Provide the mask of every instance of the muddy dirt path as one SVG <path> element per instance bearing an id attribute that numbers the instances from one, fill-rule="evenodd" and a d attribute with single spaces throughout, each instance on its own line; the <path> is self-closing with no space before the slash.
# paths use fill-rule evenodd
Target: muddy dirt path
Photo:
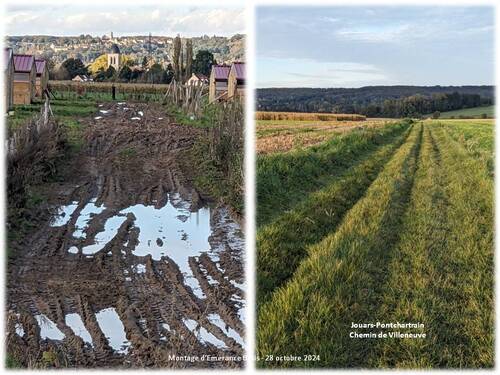
<path id="1" fill-rule="evenodd" d="M 28 366 L 43 361 L 51 365 L 74 367 L 241 367 L 244 363 L 234 359 L 244 353 L 244 295 L 243 236 L 237 222 L 232 219 L 226 207 L 205 202 L 178 165 L 176 159 L 179 153 L 189 148 L 198 134 L 197 129 L 173 124 L 161 107 L 142 103 L 109 103 L 99 105 L 98 113 L 87 120 L 86 145 L 80 156 L 71 161 L 69 177 L 62 183 L 52 185 L 49 203 L 54 209 L 54 216 L 23 242 L 24 246 L 8 264 L 8 330 L 7 343 L 9 353 L 21 353 Z M 218 358 L 191 360 L 204 355 Z"/>

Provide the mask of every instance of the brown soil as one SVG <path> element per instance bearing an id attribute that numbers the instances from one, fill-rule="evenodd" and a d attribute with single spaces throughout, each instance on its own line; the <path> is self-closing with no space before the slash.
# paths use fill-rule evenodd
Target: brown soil
<path id="1" fill-rule="evenodd" d="M 79 156 L 68 161 L 63 183 L 52 183 L 47 187 L 49 207 L 55 208 L 76 201 L 78 206 L 66 225 L 54 228 L 48 218 L 42 218 L 31 235 L 12 245 L 16 255 L 9 260 L 7 288 L 8 328 L 7 351 L 26 366 L 38 366 L 43 362 L 48 366 L 71 367 L 242 367 L 243 361 L 174 361 L 168 356 L 243 356 L 243 347 L 207 318 L 209 314 L 218 314 L 231 329 L 244 338 L 244 323 L 238 313 L 245 293 L 232 283 L 242 284 L 244 280 L 242 246 L 231 240 L 229 231 L 234 222 L 229 216 L 226 208 L 219 205 L 211 210 L 212 234 L 209 241 L 217 261 L 207 253 L 189 259 L 189 265 L 206 298 L 198 298 L 186 283 L 178 266 L 167 256 L 156 262 L 150 255 L 139 257 L 133 254 L 139 234 L 130 214 L 120 227 L 116 236 L 101 250 L 91 257 L 67 253 L 70 247 L 92 244 L 97 232 L 102 231 L 106 220 L 125 208 L 139 203 L 160 208 L 166 204 L 168 193 L 176 193 L 191 204 L 191 212 L 208 203 L 190 184 L 189 171 L 181 171 L 176 160 L 177 155 L 192 146 L 200 131 L 194 128 L 173 124 L 160 106 L 140 103 L 107 103 L 98 108 L 108 113 L 99 113 L 86 120 L 86 146 Z M 128 354 L 120 354 L 111 347 L 96 321 L 96 312 L 114 306 L 124 326 L 127 339 L 131 344 Z M 79 243 L 72 235 L 79 213 L 92 198 L 107 208 L 95 217 L 87 228 L 84 243 Z M 66 337 L 62 340 L 42 339 L 34 315 L 43 314 L 53 321 Z M 69 313 L 79 313 L 92 338 L 93 347 L 87 344 L 66 325 L 64 316 Z M 185 319 L 193 320 L 226 345 L 224 349 L 200 340 L 184 323 Z M 147 265 L 144 273 L 133 272 L 134 266 L 140 263 Z M 158 246 L 168 245 L 168 240 L 157 238 Z M 24 335 L 16 334 L 16 328 L 23 326 Z"/>

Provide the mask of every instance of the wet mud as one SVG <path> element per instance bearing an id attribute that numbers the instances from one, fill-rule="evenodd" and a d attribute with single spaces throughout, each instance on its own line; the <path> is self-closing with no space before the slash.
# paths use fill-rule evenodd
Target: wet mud
<path id="1" fill-rule="evenodd" d="M 54 214 L 32 233 L 8 264 L 7 308 L 8 352 L 20 354 L 28 367 L 43 361 L 50 367 L 241 367 L 245 364 L 236 358 L 244 354 L 244 313 L 245 309 L 244 242 L 239 223 L 233 219 L 227 207 L 207 200 L 191 186 L 189 171 L 182 171 L 178 164 L 178 155 L 191 147 L 198 134 L 198 129 L 174 124 L 161 107 L 138 103 L 100 104 L 97 114 L 86 120 L 85 147 L 70 167 L 64 182 L 51 184 L 49 202 Z M 189 361 L 182 356 L 218 356 L 221 360 Z"/>

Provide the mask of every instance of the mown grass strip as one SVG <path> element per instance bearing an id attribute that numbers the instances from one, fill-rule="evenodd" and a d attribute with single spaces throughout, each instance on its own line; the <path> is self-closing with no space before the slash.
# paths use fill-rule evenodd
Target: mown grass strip
<path id="1" fill-rule="evenodd" d="M 312 194 L 294 209 L 285 213 L 271 223 L 261 228 L 257 235 L 257 277 L 258 305 L 265 301 L 271 292 L 291 277 L 301 261 L 307 254 L 306 247 L 319 241 L 325 236 L 335 230 L 348 210 L 362 197 L 366 190 L 375 179 L 395 150 L 404 142 L 410 131 L 409 129 L 401 134 L 395 133 L 386 138 L 387 144 L 379 146 L 376 151 L 366 152 L 356 165 L 337 176 L 335 182 L 323 189 Z"/>
<path id="2" fill-rule="evenodd" d="M 456 142 L 446 132 L 440 124 L 427 124 L 428 141 L 424 143 L 421 164 L 417 173 L 414 191 L 397 254 L 389 267 L 391 274 L 387 283 L 387 294 L 377 317 L 393 321 L 419 321 L 425 324 L 428 337 L 424 340 L 381 341 L 377 352 L 373 354 L 371 362 L 373 366 L 396 367 L 480 368 L 493 367 L 493 184 L 481 171 L 481 166 Z"/>
<path id="3" fill-rule="evenodd" d="M 488 175 L 492 178 L 494 177 L 494 137 L 493 128 L 494 124 L 493 120 L 490 122 L 482 121 L 480 122 L 469 120 L 469 122 L 447 121 L 439 122 L 446 130 L 452 138 L 463 146 L 472 157 L 481 161 L 487 170 Z"/>
<path id="4" fill-rule="evenodd" d="M 267 354 L 279 355 L 308 353 L 319 355 L 320 362 L 291 362 L 281 363 L 260 361 L 259 366 L 334 367 L 360 367 L 366 365 L 366 341 L 349 338 L 351 323 L 371 321 L 380 304 L 381 288 L 387 275 L 386 266 L 393 255 L 392 249 L 399 239 L 399 230 L 407 205 L 415 174 L 422 135 L 422 125 L 414 127 L 408 139 L 394 155 L 370 187 L 364 197 L 348 212 L 338 230 L 310 249 L 308 258 L 302 262 L 291 280 L 275 292 L 270 300 L 263 305 L 258 315 L 257 346 L 260 358 L 264 359 Z"/>
<path id="5" fill-rule="evenodd" d="M 337 175 L 350 168 L 358 162 L 360 156 L 386 142 L 386 138 L 394 134 L 401 134 L 409 125 L 408 121 L 397 124 L 391 124 L 375 129 L 363 129 L 336 136 L 329 141 L 317 146 L 289 152 L 262 156 L 258 157 L 257 164 L 257 199 L 258 203 L 257 216 L 257 226 L 262 226 L 298 204 L 310 193 L 326 186 L 333 182 Z"/>

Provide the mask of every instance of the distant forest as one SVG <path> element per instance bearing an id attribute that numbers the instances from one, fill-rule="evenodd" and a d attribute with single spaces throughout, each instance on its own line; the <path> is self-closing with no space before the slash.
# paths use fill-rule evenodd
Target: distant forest
<path id="1" fill-rule="evenodd" d="M 332 113 L 361 114 L 371 117 L 416 117 L 438 111 L 443 112 L 460 109 L 494 104 L 494 86 L 368 86 L 360 88 L 270 88 L 257 90 L 257 111 L 309 112 Z"/>

